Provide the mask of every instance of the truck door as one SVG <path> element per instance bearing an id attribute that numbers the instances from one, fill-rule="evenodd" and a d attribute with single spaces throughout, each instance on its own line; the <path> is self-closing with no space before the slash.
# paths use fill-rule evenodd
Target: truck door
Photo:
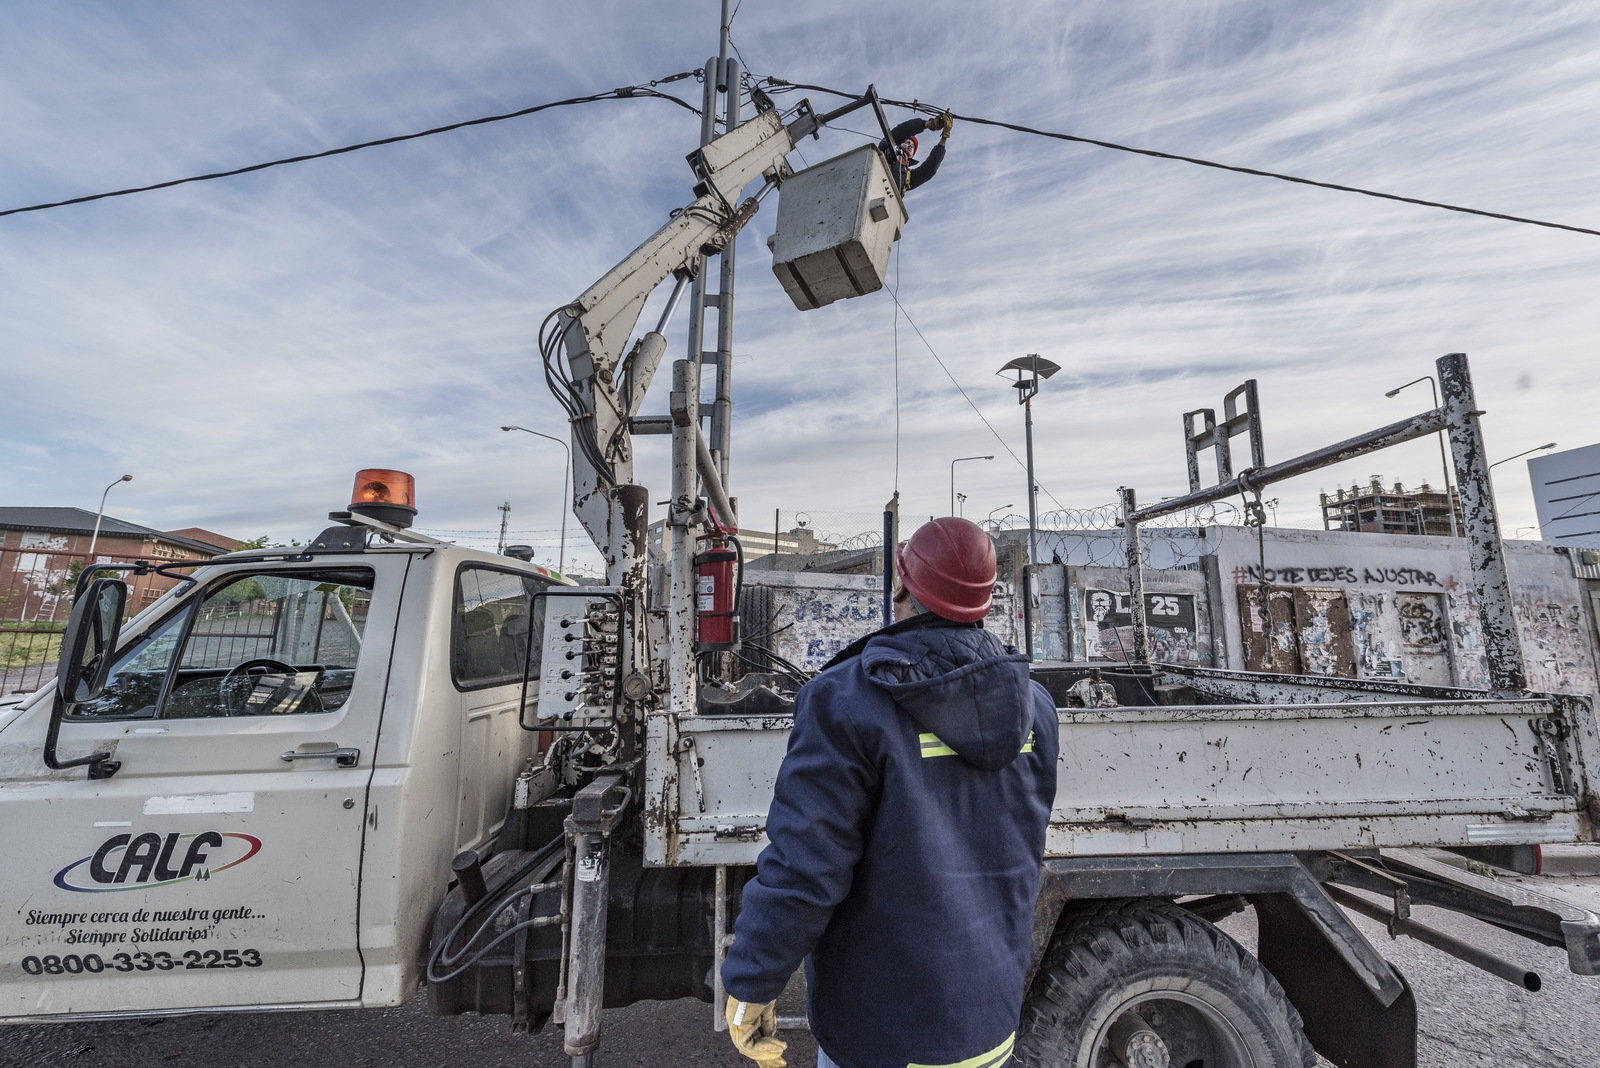
<path id="1" fill-rule="evenodd" d="M 9 908 L 0 911 L 0 1017 L 177 1010 L 209 1007 L 323 1005 L 358 1001 L 362 982 L 356 910 L 366 798 L 407 554 L 376 554 L 333 563 L 237 569 L 213 578 L 124 646 L 102 698 L 68 708 L 59 739 L 64 757 L 114 745 L 120 770 L 109 780 L 88 781 L 82 768 L 50 774 L 39 757 L 50 705 L 42 701 L 0 734 L 0 742 L 27 742 L 28 761 L 0 761 L 0 840 Z"/>
<path id="2" fill-rule="evenodd" d="M 533 659 L 527 662 L 530 677 L 538 678 L 547 599 L 536 596 L 547 584 L 525 573 L 474 564 L 463 564 L 456 573 L 451 654 L 452 678 L 461 700 L 461 774 L 455 849 L 480 848 L 496 832 L 508 809 L 512 784 L 526 756 L 533 752 L 535 735 L 521 729 L 517 720 L 521 710 L 522 678 L 531 636 Z M 535 683 L 528 713 L 532 721 L 537 703 Z"/>

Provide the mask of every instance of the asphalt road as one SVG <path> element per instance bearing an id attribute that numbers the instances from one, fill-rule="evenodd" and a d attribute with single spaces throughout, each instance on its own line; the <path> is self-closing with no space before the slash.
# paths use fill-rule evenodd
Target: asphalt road
<path id="1" fill-rule="evenodd" d="M 0 1031 L 0 1066 L 89 1068 L 367 1068 L 566 1068 L 558 1028 L 534 1036 L 513 1036 L 504 1018 L 429 1017 L 425 998 L 393 1010 L 254 1015 L 209 1015 L 144 1022 L 30 1025 Z M 1359 917 L 1356 922 L 1411 982 L 1419 1005 L 1420 1064 L 1432 1068 L 1597 1068 L 1600 1064 L 1600 979 L 1571 975 L 1563 953 L 1450 914 L 1419 907 L 1414 916 L 1539 971 L 1545 983 L 1540 993 L 1529 993 L 1410 940 L 1390 941 L 1381 926 Z M 605 1068 L 688 1066 L 743 1068 L 747 1065 L 710 1026 L 711 1007 L 695 1001 L 644 1004 L 607 1013 L 600 1062 Z M 1600 911 L 1600 877 L 1530 879 L 1530 883 L 1562 887 Z M 791 1067 L 806 1068 L 815 1063 L 815 1046 L 807 1032 L 789 1032 Z M 1221 924 L 1247 948 L 1255 944 L 1254 914 L 1245 912 Z M 799 1014 L 798 982 L 781 1003 L 779 1012 Z"/>

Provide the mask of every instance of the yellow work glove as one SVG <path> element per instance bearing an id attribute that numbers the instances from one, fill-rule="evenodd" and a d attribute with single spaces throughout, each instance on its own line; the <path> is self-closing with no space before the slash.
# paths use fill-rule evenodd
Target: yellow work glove
<path id="1" fill-rule="evenodd" d="M 787 1044 L 776 1037 L 777 1029 L 776 1002 L 770 1002 L 763 1005 L 741 1002 L 729 996 L 725 1008 L 725 1016 L 733 1044 L 737 1051 L 753 1061 L 760 1068 L 785 1068 L 784 1052 Z"/>

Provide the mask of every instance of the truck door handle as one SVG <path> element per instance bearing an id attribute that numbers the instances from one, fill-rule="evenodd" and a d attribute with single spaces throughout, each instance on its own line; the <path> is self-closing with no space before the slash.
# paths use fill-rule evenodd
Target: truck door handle
<path id="1" fill-rule="evenodd" d="M 357 765 L 361 751 L 356 748 L 337 748 L 332 750 L 316 751 L 289 751 L 282 754 L 281 759 L 287 762 L 303 759 L 333 758 L 339 767 L 353 767 Z"/>

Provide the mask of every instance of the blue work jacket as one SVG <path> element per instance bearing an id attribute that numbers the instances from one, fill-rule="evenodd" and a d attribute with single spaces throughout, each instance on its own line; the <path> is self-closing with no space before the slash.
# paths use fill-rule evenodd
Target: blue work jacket
<path id="1" fill-rule="evenodd" d="M 1029 676 L 1026 658 L 975 624 L 957 624 L 927 613 L 884 629 L 849 648 L 799 692 L 787 755 L 778 774 L 756 877 L 747 884 L 722 977 L 731 996 L 755 1004 L 774 1000 L 804 958 L 811 1026 L 822 1048 L 843 1068 L 957 1065 L 986 1068 L 1006 1063 L 1018 1026 L 1046 828 L 1056 788 L 1058 722 L 1054 702 Z"/>

